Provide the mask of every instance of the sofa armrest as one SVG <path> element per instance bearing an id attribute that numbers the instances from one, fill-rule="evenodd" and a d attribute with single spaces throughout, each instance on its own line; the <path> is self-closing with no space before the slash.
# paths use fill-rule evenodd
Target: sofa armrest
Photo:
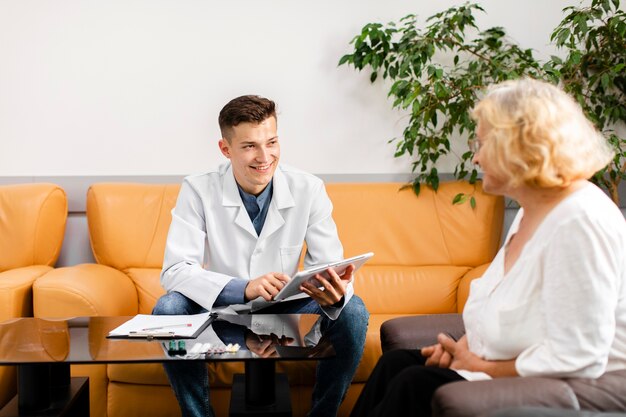
<path id="1" fill-rule="evenodd" d="M 462 381 L 446 384 L 437 389 L 432 399 L 433 416 L 442 417 L 467 417 L 484 416 L 498 409 L 525 406 L 541 406 L 568 409 L 579 409 L 579 404 L 573 390 L 565 381 L 558 379 L 534 377 L 515 377 L 513 378 L 502 378 L 485 381 Z"/>
<path id="2" fill-rule="evenodd" d="M 618 411 L 622 412 L 626 411 L 626 369 L 610 371 L 595 379 L 583 378 L 567 378 L 565 380 L 572 389 L 578 399 L 581 409 L 599 411 Z"/>
<path id="3" fill-rule="evenodd" d="M 468 271 L 461 279 L 458 286 L 457 293 L 457 312 L 462 313 L 468 297 L 471 283 L 474 279 L 482 277 L 484 273 L 487 269 L 491 263 L 487 263 L 476 267 Z"/>
<path id="4" fill-rule="evenodd" d="M 382 324 L 380 331 L 381 344 L 383 352 L 395 349 L 413 349 L 429 345 L 436 343 L 436 338 L 439 333 L 443 332 L 447 332 L 458 338 L 464 334 L 464 328 L 461 315 L 457 314 L 432 314 L 434 315 L 413 316 L 401 317 L 388 320 Z"/>
<path id="5" fill-rule="evenodd" d="M 6 271 L 0 273 L 0 321 L 16 317 L 28 317 L 32 316 L 32 286 L 36 279 L 53 269 L 50 266 L 38 265 L 13 269 Z"/>
<path id="6" fill-rule="evenodd" d="M 132 315 L 137 315 L 138 307 L 137 291 L 131 279 L 125 274 L 113 268 L 97 264 L 82 264 L 75 266 L 55 269 L 37 280 L 33 286 L 33 304 L 35 317 L 109 316 Z"/>

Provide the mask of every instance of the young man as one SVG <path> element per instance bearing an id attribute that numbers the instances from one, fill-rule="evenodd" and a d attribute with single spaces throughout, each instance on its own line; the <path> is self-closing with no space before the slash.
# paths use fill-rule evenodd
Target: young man
<path id="1" fill-rule="evenodd" d="M 166 247 L 161 283 L 167 292 L 156 304 L 153 314 L 193 314 L 249 302 L 259 297 L 269 301 L 296 272 L 304 241 L 307 246 L 305 261 L 307 267 L 343 259 L 343 251 L 332 216 L 332 206 L 321 180 L 307 173 L 279 164 L 280 154 L 275 106 L 273 101 L 257 96 L 242 96 L 232 100 L 220 111 L 219 120 L 222 138 L 219 142 L 221 153 L 231 161 L 208 173 L 185 177 L 172 216 Z M 349 267 L 341 277 L 329 269 L 330 279 L 316 276 L 326 289 L 322 291 L 313 285 L 303 283 L 302 290 L 311 297 L 270 306 L 272 313 L 316 313 L 321 315 L 321 331 L 332 341 L 337 357 L 318 362 L 310 416 L 335 416 L 362 355 L 369 315 L 361 300 L 353 294 L 352 279 L 353 267 Z M 192 362 L 178 362 L 164 365 L 184 416 L 214 416 L 209 401 L 208 375 L 205 364 Z"/>

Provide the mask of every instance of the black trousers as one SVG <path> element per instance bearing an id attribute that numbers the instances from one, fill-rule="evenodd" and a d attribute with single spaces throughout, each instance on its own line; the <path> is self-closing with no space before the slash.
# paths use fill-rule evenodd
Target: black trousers
<path id="1" fill-rule="evenodd" d="M 442 385 L 451 382 L 465 380 L 453 370 L 424 366 L 425 358 L 421 355 L 419 350 L 393 350 L 384 354 L 379 360 L 352 410 L 351 417 L 415 416 L 424 417 L 431 416 L 431 399 L 436 389 Z"/>

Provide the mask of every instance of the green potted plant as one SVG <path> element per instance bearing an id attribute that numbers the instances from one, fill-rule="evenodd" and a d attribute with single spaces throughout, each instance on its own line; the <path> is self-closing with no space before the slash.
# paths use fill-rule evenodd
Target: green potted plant
<path id="1" fill-rule="evenodd" d="M 553 56 L 545 67 L 547 71 L 553 70 L 555 76 L 560 79 L 565 90 L 574 95 L 592 121 L 602 130 L 615 150 L 615 157 L 609 167 L 595 174 L 594 181 L 606 190 L 615 202 L 619 203 L 618 185 L 626 176 L 626 13 L 620 9 L 620 0 L 592 0 L 590 7 L 568 7 L 564 9 L 566 16 L 552 33 L 551 39 L 557 46 L 566 50 L 567 54 L 564 59 Z M 617 129 L 622 129 L 620 135 Z"/>
<path id="2" fill-rule="evenodd" d="M 586 111 L 602 106 L 599 116 L 591 118 L 603 129 L 626 121 L 626 108 L 624 104 L 624 13 L 619 10 L 619 0 L 594 0 L 588 9 L 568 8 L 569 13 L 557 28 L 552 36 L 560 47 L 568 48 L 569 52 L 565 61 L 555 57 L 543 64 L 535 59 L 531 50 L 522 48 L 507 37 L 504 29 L 499 27 L 482 30 L 475 23 L 474 12 L 483 10 L 479 5 L 470 3 L 449 8 L 428 18 L 425 26 L 420 27 L 416 15 L 409 14 L 397 22 L 367 24 L 351 42 L 353 50 L 340 59 L 339 65 L 353 65 L 357 70 L 370 69 L 372 84 L 380 77 L 391 81 L 388 96 L 392 98 L 392 107 L 406 111 L 409 115 L 402 137 L 393 139 L 396 157 L 407 154 L 412 155 L 413 189 L 418 195 L 422 183 L 437 190 L 439 182 L 437 163 L 441 157 L 451 152 L 452 141 L 467 141 L 473 137 L 475 124 L 468 114 L 487 85 L 508 79 L 526 76 L 545 79 L 555 83 L 562 80 L 568 91 L 580 92 L 576 97 L 584 103 Z M 597 174 L 594 180 L 610 192 L 616 202 L 617 185 L 624 176 L 624 140 L 612 131 L 610 139 L 617 152 L 614 165 Z M 460 155 L 454 171 L 455 178 L 476 182 L 478 171 L 471 164 L 472 153 L 468 150 Z M 475 207 L 474 197 L 460 194 L 454 197 L 453 204 L 467 201 Z M 583 20 L 601 42 L 596 46 L 585 32 Z M 576 60 L 595 64 L 584 67 L 574 65 Z M 616 42 L 608 52 L 604 48 L 605 43 Z M 615 93 L 608 97 L 606 90 Z"/>

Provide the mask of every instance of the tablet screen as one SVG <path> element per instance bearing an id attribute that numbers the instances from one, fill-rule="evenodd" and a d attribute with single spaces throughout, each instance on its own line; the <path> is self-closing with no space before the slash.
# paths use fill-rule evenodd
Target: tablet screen
<path id="1" fill-rule="evenodd" d="M 369 259 L 373 256 L 372 252 L 367 253 L 328 264 L 301 271 L 294 275 L 291 279 L 274 298 L 274 300 L 279 301 L 300 293 L 300 285 L 307 280 L 313 279 L 316 274 L 324 272 L 327 269 L 332 267 L 340 276 L 350 264 L 354 264 L 356 271 Z"/>

